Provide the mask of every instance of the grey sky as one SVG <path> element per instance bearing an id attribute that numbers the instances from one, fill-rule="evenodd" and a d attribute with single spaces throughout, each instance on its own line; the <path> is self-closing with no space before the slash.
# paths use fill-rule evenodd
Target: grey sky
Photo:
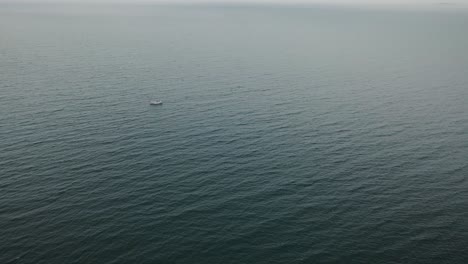
<path id="1" fill-rule="evenodd" d="M 468 5 L 468 0 L 16 0 L 12 2 L 103 2 L 110 3 L 117 2 L 115 3 L 128 2 L 133 3 L 138 2 L 153 3 L 196 3 L 200 2 L 205 3 L 275 3 L 284 4 L 303 3 L 336 4 L 382 4 L 386 5 L 390 4 L 407 5 L 432 5 L 440 3 L 459 4 Z M 11 2 L 11 0 L 0 0 L 0 2 Z"/>

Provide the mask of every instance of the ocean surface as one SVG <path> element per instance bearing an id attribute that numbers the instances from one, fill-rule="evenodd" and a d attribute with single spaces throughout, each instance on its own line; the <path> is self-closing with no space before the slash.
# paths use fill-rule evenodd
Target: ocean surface
<path id="1" fill-rule="evenodd" d="M 0 4 L 0 263 L 37 264 L 94 263 L 414 263 L 468 263 L 468 11 L 450 7 L 415 10 L 324 7 L 95 5 L 91 6 L 22 5 Z M 163 100 L 163 106 L 149 106 L 151 99 Z"/>

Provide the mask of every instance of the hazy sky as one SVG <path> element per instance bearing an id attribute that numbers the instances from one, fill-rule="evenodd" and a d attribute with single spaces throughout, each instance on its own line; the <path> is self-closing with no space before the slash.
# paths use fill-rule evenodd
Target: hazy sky
<path id="1" fill-rule="evenodd" d="M 412 5 L 417 4 L 421 4 L 430 5 L 443 3 L 446 4 L 459 4 L 468 5 L 468 0 L 13 0 L 0 0 L 0 2 L 111 2 L 134 2 L 177 3 L 181 2 L 184 3 L 196 3 L 200 2 L 219 3 L 278 3 L 282 4 L 299 3 L 342 4 L 399 4 L 397 5 L 405 4 Z"/>

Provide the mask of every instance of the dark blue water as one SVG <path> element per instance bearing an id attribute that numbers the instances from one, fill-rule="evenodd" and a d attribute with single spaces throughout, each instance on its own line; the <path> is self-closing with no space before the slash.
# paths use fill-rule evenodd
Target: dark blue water
<path id="1" fill-rule="evenodd" d="M 0 5 L 0 263 L 389 263 L 468 263 L 468 12 L 452 10 L 385 10 L 328 8 L 101 6 L 34 6 Z M 163 106 L 149 106 L 151 98 L 164 100 Z"/>

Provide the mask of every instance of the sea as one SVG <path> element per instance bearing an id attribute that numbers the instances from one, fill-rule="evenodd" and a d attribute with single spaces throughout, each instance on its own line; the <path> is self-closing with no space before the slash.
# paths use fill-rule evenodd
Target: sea
<path id="1" fill-rule="evenodd" d="M 279 263 L 435 263 L 468 264 L 468 9 L 442 5 L 430 8 L 256 5 L 54 4 L 3 2 L 0 6 L 0 264 L 135 263 L 266 264 Z M 163 105 L 149 105 L 150 100 L 161 100 Z"/>

